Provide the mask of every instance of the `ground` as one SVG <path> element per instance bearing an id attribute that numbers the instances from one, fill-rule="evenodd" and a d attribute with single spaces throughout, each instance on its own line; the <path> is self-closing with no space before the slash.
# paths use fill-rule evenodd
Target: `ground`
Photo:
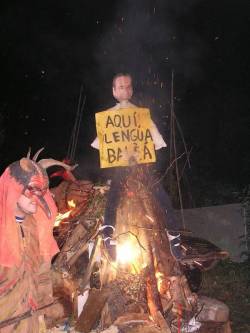
<path id="1" fill-rule="evenodd" d="M 202 288 L 200 294 L 215 298 L 222 301 L 228 305 L 230 309 L 230 317 L 232 324 L 232 333 L 250 333 L 250 262 L 238 263 L 234 263 L 229 260 L 225 260 L 219 264 L 213 269 L 204 273 Z"/>

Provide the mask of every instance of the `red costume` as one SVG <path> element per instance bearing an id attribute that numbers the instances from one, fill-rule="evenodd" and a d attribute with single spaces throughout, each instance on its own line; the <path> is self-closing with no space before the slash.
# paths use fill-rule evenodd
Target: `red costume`
<path id="1" fill-rule="evenodd" d="M 8 167 L 0 178 L 0 323 L 8 319 L 21 315 L 30 310 L 35 310 L 40 304 L 38 288 L 40 268 L 50 267 L 51 258 L 59 251 L 56 242 L 53 237 L 53 226 L 57 212 L 57 208 L 49 191 L 48 186 L 48 178 L 43 165 L 50 166 L 53 164 L 63 164 L 54 160 L 41 160 L 44 162 L 40 165 L 28 157 L 12 164 Z M 32 317 L 19 321 L 14 324 L 0 329 L 0 333 L 11 332 L 34 333 L 39 332 L 37 315 L 33 313 Z M 18 223 L 15 213 L 18 200 L 22 195 L 28 198 L 36 198 L 37 204 L 37 211 L 33 214 L 26 214 L 22 223 Z M 49 161 L 49 163 L 43 163 Z"/>

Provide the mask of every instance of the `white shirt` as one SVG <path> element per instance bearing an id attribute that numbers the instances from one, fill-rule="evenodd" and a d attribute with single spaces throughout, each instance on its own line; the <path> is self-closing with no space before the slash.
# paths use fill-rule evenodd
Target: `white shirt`
<path id="1" fill-rule="evenodd" d="M 151 132 L 153 140 L 155 146 L 155 150 L 158 150 L 162 148 L 167 146 L 167 145 L 163 138 L 154 122 L 152 120 L 151 131 Z M 133 104 L 128 101 L 124 101 L 119 103 L 118 103 L 110 110 L 116 110 L 124 108 L 137 108 L 137 106 Z M 94 141 L 91 144 L 92 147 L 99 150 L 99 141 L 97 136 Z"/>

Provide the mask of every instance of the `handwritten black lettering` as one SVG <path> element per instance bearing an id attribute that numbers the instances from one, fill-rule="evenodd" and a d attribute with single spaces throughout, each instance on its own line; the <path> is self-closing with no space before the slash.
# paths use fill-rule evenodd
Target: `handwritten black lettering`
<path id="1" fill-rule="evenodd" d="M 129 116 L 126 117 L 125 115 L 122 115 L 122 126 L 125 128 L 130 126 L 131 124 L 131 117 Z M 126 123 L 126 119 L 127 117 L 127 121 Z"/>
<path id="2" fill-rule="evenodd" d="M 104 134 L 104 139 L 103 139 L 106 144 L 112 143 L 112 141 L 108 141 L 108 135 L 106 134 Z"/>
<path id="3" fill-rule="evenodd" d="M 137 122 L 136 115 L 137 113 L 135 111 L 133 116 L 134 118 L 134 124 L 136 128 L 137 126 Z"/>
<path id="4" fill-rule="evenodd" d="M 130 130 L 128 129 L 125 131 L 122 130 L 121 133 L 121 141 L 124 141 L 122 142 L 126 141 L 130 142 Z"/>
<path id="5" fill-rule="evenodd" d="M 113 163 L 116 159 L 115 150 L 110 148 L 107 149 L 108 161 L 109 163 Z"/>
<path id="6" fill-rule="evenodd" d="M 110 124 L 113 128 L 114 126 L 114 124 L 111 117 L 109 116 L 108 116 L 106 124 L 106 127 L 107 129 Z"/>
<path id="7" fill-rule="evenodd" d="M 143 149 L 144 155 L 143 159 L 146 160 L 148 157 L 151 161 L 152 158 L 152 155 L 150 151 L 147 147 L 148 146 L 144 145 L 144 151 Z"/>
<path id="8" fill-rule="evenodd" d="M 121 116 L 117 114 L 114 116 L 114 126 L 119 127 L 121 127 Z"/>
<path id="9" fill-rule="evenodd" d="M 120 138 L 120 133 L 116 131 L 117 132 L 114 132 L 112 133 L 114 141 L 115 142 L 120 142 L 121 141 Z"/>
<path id="10" fill-rule="evenodd" d="M 118 148 L 117 153 L 117 161 L 119 161 L 122 157 L 122 149 L 120 148 Z"/>
<path id="11" fill-rule="evenodd" d="M 150 141 L 153 141 L 153 138 L 151 134 L 150 129 L 146 129 L 145 136 L 145 143 L 147 144 L 148 143 L 148 139 L 150 139 Z"/>
<path id="12" fill-rule="evenodd" d="M 130 135 L 131 141 L 135 142 L 133 141 L 137 141 L 136 129 L 132 129 L 130 132 Z"/>

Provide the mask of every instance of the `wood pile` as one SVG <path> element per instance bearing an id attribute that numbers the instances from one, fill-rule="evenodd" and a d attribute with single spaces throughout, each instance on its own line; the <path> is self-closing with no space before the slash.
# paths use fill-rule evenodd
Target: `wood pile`
<path id="1" fill-rule="evenodd" d="M 133 253 L 138 255 L 130 262 L 112 261 L 104 246 L 98 229 L 102 223 L 106 201 L 105 194 L 107 187 L 96 187 L 89 182 L 63 183 L 53 191 L 61 214 L 69 210 L 68 201 L 74 200 L 76 206 L 71 215 L 55 228 L 55 235 L 60 246 L 61 251 L 53 261 L 53 276 L 54 294 L 68 304 L 60 316 L 71 316 L 77 332 L 134 333 L 150 333 L 161 332 L 165 333 L 194 332 L 209 332 L 230 333 L 229 314 L 227 306 L 217 301 L 199 297 L 190 288 L 181 266 L 171 255 L 161 212 L 157 203 L 143 183 L 135 181 L 136 175 L 132 174 L 123 191 L 116 217 L 116 229 L 114 237 L 118 245 L 128 242 L 133 245 Z M 79 299 L 89 294 L 80 314 L 79 312 Z"/>

